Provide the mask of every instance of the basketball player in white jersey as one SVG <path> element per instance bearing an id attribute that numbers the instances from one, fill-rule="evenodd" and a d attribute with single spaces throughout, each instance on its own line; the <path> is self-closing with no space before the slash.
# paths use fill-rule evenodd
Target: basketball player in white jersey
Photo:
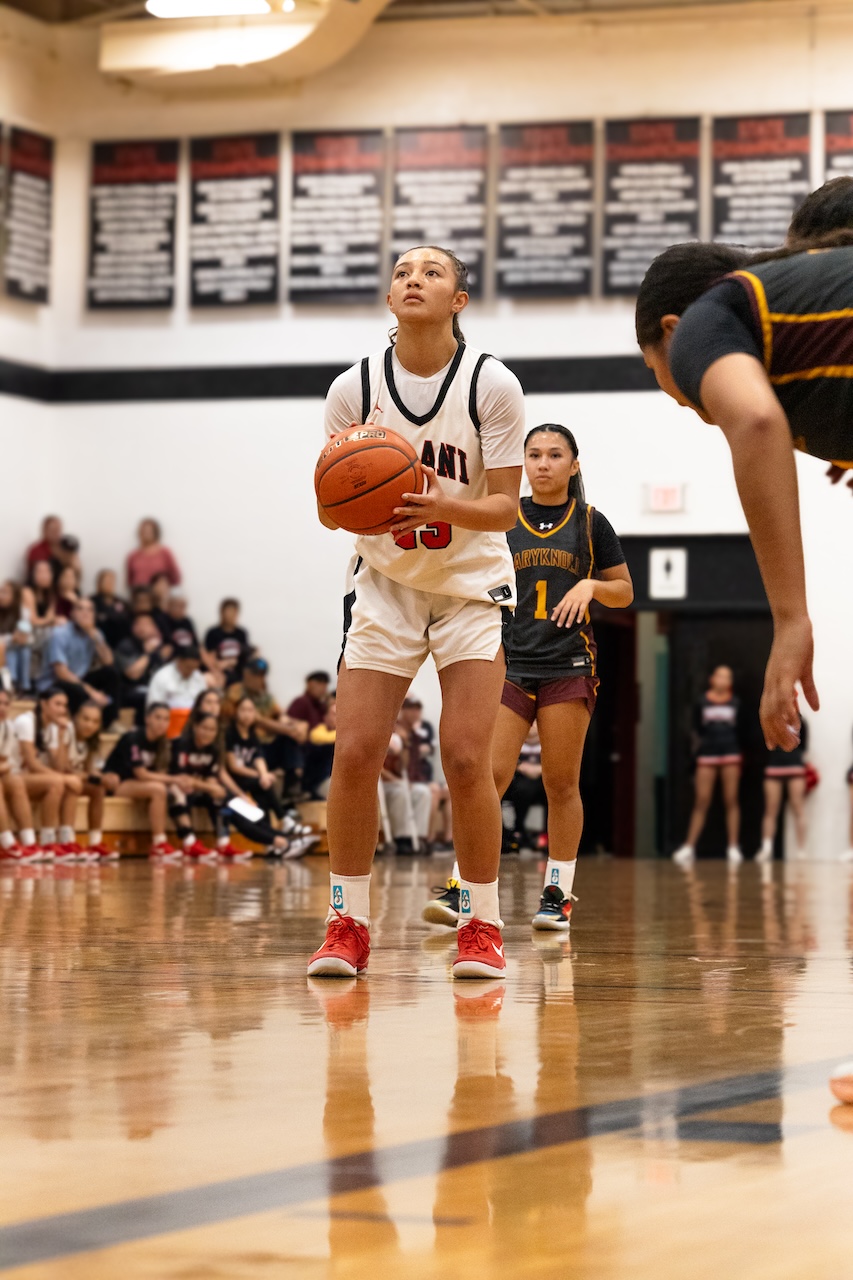
<path id="1" fill-rule="evenodd" d="M 345 639 L 337 689 L 337 740 L 328 804 L 331 898 L 326 941 L 309 963 L 308 974 L 349 977 L 365 971 L 369 955 L 369 884 L 377 832 L 377 786 L 391 734 L 409 685 L 429 653 L 435 661 L 442 690 L 441 757 L 454 808 L 454 838 L 461 877 L 456 977 L 493 978 L 505 975 L 497 881 L 501 842 L 501 808 L 491 770 L 491 742 L 504 682 L 503 611 L 515 604 L 515 577 L 505 534 L 515 523 L 523 456 L 524 422 L 523 392 L 516 378 L 498 361 L 465 345 L 457 317 L 468 303 L 466 266 L 447 250 L 422 245 L 403 254 L 395 264 L 387 302 L 398 323 L 390 347 L 348 370 L 332 383 L 326 402 L 326 437 L 367 421 L 390 428 L 409 439 L 422 461 L 428 484 L 425 494 L 406 494 L 392 533 L 358 538 L 345 611 Z M 337 527 L 321 512 L 326 527 Z"/>

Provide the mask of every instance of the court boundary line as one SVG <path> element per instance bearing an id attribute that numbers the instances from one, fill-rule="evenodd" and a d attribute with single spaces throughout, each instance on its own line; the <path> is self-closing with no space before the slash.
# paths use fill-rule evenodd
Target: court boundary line
<path id="1" fill-rule="evenodd" d="M 718 1111 L 772 1099 L 785 1092 L 824 1085 L 835 1059 L 740 1075 L 522 1119 L 293 1166 L 0 1226 L 0 1272 L 38 1263 L 97 1251 L 359 1191 L 368 1190 L 411 1178 L 436 1176 L 441 1172 L 634 1129 L 656 1113 L 682 1119 L 706 1111 Z"/>

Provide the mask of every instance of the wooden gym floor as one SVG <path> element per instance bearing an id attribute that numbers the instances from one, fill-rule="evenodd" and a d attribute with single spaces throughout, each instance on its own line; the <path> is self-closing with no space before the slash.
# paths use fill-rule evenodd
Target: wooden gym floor
<path id="1" fill-rule="evenodd" d="M 534 861 L 505 861 L 502 896 L 510 970 L 505 984 L 451 984 L 452 938 L 420 923 L 424 895 L 448 872 L 443 860 L 378 862 L 374 882 L 374 953 L 368 978 L 355 982 L 305 981 L 304 962 L 320 938 L 327 893 L 327 861 L 289 865 L 155 870 L 142 860 L 113 868 L 13 869 L 0 872 L 0 1272 L 18 1280 L 196 1280 L 552 1277 L 569 1280 L 846 1280 L 853 1275 L 853 1108 L 834 1108 L 826 1083 L 830 1066 L 853 1055 L 851 874 L 832 864 L 729 870 L 710 862 L 687 874 L 669 864 L 582 861 L 572 947 L 528 928 L 542 874 Z"/>

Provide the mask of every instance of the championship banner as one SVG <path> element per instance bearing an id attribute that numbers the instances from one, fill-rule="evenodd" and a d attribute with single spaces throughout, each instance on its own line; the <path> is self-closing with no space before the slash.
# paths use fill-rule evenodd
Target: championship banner
<path id="1" fill-rule="evenodd" d="M 5 218 L 5 250 L 3 267 L 5 291 L 11 297 L 39 304 L 49 303 L 52 229 L 52 188 L 54 143 L 50 138 L 19 128 L 12 128 L 8 137 L 8 155 Z"/>
<path id="2" fill-rule="evenodd" d="M 807 113 L 721 118 L 713 121 L 713 236 L 715 240 L 757 248 L 771 248 L 784 243 L 791 217 L 810 190 L 810 121 Z"/>

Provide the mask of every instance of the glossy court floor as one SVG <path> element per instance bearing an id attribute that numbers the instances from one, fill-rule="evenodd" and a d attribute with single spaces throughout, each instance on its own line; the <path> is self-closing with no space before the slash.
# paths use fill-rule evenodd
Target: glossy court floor
<path id="1" fill-rule="evenodd" d="M 448 970 L 453 940 L 418 919 L 425 895 L 447 872 L 443 860 L 379 861 L 374 881 L 374 953 L 368 977 L 347 983 L 306 981 L 304 962 L 319 938 L 327 895 L 326 861 L 289 865 L 155 870 L 142 861 L 112 869 L 10 870 L 0 876 L 0 1133 L 2 1200 L 0 1273 L 23 1280 L 204 1280 L 256 1278 L 521 1277 L 693 1280 L 846 1280 L 853 1275 L 853 1108 L 834 1108 L 827 1086 L 829 1067 L 853 1054 L 853 901 L 849 871 L 831 864 L 739 868 L 704 862 L 688 874 L 668 864 L 583 861 L 571 945 L 530 934 L 541 874 L 535 861 L 504 862 L 503 898 L 509 971 L 505 984 L 452 984 Z"/>

